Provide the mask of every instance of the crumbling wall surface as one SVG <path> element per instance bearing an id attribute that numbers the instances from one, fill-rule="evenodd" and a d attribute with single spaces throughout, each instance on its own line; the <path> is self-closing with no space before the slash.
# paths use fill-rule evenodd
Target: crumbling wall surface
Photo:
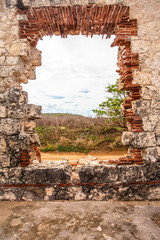
<path id="1" fill-rule="evenodd" d="M 128 144 L 138 148 L 142 149 L 142 154 L 144 162 L 148 163 L 152 162 L 160 161 L 160 69 L 160 24 L 159 26 L 160 18 L 159 12 L 160 6 L 160 2 L 155 0 L 153 1 L 139 1 L 139 3 L 135 1 L 127 1 L 131 3 L 130 12 L 130 17 L 137 19 L 138 32 L 138 36 L 131 36 L 131 48 L 133 53 L 138 53 L 139 57 L 139 69 L 132 72 L 133 76 L 133 84 L 141 86 L 140 91 L 141 98 L 135 101 L 132 101 L 132 109 L 135 115 L 141 117 L 142 123 L 142 128 L 143 132 L 125 132 L 123 135 L 123 140 L 124 144 Z"/>
<path id="2" fill-rule="evenodd" d="M 0 168 L 19 166 L 20 160 L 20 156 L 25 150 L 32 152 L 32 145 L 39 145 L 39 141 L 35 132 L 35 124 L 34 119 L 40 116 L 41 112 L 41 107 L 30 104 L 28 104 L 28 99 L 27 92 L 22 91 L 21 83 L 27 83 L 29 78 L 34 79 L 35 75 L 34 71 L 36 65 L 40 65 L 40 58 L 39 51 L 30 47 L 28 42 L 24 39 L 24 40 L 19 39 L 19 30 L 18 15 L 16 15 L 15 8 L 6 8 L 5 1 L 2 1 L 0 7 Z"/>
<path id="3" fill-rule="evenodd" d="M 160 0 L 97 0 L 93 1 L 87 0 L 82 1 L 76 0 L 2 0 L 0 3 L 0 199 L 17 200 L 15 199 L 50 200 L 58 199 L 91 200 L 105 200 L 113 198 L 115 199 L 128 200 L 160 199 L 160 178 L 159 174 L 160 150 L 160 81 L 159 76 L 160 31 L 159 18 Z M 116 25 L 113 30 L 116 37 L 112 46 L 119 46 L 118 60 L 118 64 L 120 76 L 120 87 L 129 93 L 122 108 L 127 121 L 128 131 L 123 133 L 123 143 L 130 146 L 129 156 L 121 161 L 111 161 L 103 163 L 89 164 L 83 166 L 79 166 L 75 169 L 66 163 L 61 163 L 61 165 L 54 163 L 30 164 L 31 160 L 35 158 L 34 146 L 39 146 L 39 139 L 35 130 L 35 119 L 40 118 L 41 112 L 41 107 L 32 104 L 28 104 L 28 98 L 27 93 L 23 91 L 21 84 L 25 84 L 30 80 L 35 79 L 35 72 L 36 66 L 41 66 L 41 52 L 36 49 L 36 44 L 32 45 L 26 37 L 26 33 L 22 31 L 23 39 L 20 35 L 20 31 L 21 25 L 26 24 L 22 30 L 30 31 L 30 36 L 37 39 L 37 24 L 32 30 L 27 13 L 31 8 L 82 5 L 89 5 L 113 5 L 110 9 L 114 9 L 113 4 L 119 4 L 129 7 L 129 18 Z M 38 24 L 39 29 L 43 26 Z M 113 27 L 113 21 L 111 27 Z"/>
<path id="4" fill-rule="evenodd" d="M 109 165 L 91 161 L 85 166 L 72 166 L 65 161 L 54 163 L 49 161 L 42 164 L 32 164 L 29 166 L 24 168 L 18 167 L 7 169 L 6 168 L 0 171 L 0 200 L 55 200 L 107 200 L 111 199 L 118 200 L 160 200 L 160 188 L 159 186 L 160 172 L 156 170 L 160 168 L 159 163 L 137 166 L 136 165 L 124 166 Z"/>

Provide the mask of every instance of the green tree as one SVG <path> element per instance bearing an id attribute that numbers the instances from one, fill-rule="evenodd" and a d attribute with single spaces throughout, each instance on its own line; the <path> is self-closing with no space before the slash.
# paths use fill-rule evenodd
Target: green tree
<path id="1" fill-rule="evenodd" d="M 120 107 L 126 97 L 126 92 L 118 89 L 118 78 L 115 84 L 109 84 L 106 88 L 107 96 L 108 94 L 111 95 L 106 97 L 106 101 L 105 101 L 100 104 L 98 109 L 91 110 L 95 113 L 96 113 L 97 117 L 101 117 L 102 116 L 107 118 L 106 121 L 112 120 L 113 121 L 118 125 L 122 126 L 120 127 L 125 127 L 125 120 L 122 116 L 121 111 L 121 107 Z"/>

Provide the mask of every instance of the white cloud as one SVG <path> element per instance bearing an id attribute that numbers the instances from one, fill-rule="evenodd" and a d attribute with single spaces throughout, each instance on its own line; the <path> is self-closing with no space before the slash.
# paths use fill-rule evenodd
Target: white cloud
<path id="1" fill-rule="evenodd" d="M 115 82 L 119 75 L 115 72 L 117 59 L 117 48 L 111 48 L 110 45 L 113 40 L 109 40 L 103 39 L 99 36 L 95 36 L 92 38 L 87 38 L 84 36 L 69 36 L 68 39 L 61 39 L 60 37 L 54 36 L 53 38 L 45 37 L 44 40 L 39 42 L 38 47 L 42 52 L 42 66 L 36 69 L 37 81 L 29 81 L 30 84 L 24 85 L 24 89 L 29 93 L 29 102 L 42 106 L 44 112 L 66 112 L 87 115 L 92 115 L 92 109 L 95 109 L 101 102 L 105 100 L 105 88 L 106 84 Z"/>

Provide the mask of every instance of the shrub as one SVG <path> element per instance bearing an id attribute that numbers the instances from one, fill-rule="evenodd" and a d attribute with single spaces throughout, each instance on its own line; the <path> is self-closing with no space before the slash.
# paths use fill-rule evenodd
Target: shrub
<path id="1" fill-rule="evenodd" d="M 115 141 L 118 136 L 121 136 L 122 128 L 117 126 L 115 123 L 110 120 L 106 123 L 106 118 L 98 118 L 84 117 L 79 115 L 63 114 L 43 114 L 41 119 L 37 121 L 37 125 L 36 129 L 40 138 L 40 141 L 42 145 L 41 149 L 46 152 L 53 151 L 57 150 L 62 152 L 66 151 L 87 152 L 93 150 L 104 151 L 110 149 L 110 144 Z M 113 146 L 119 145 L 118 143 Z"/>
<path id="2" fill-rule="evenodd" d="M 49 144 L 47 146 L 43 147 L 41 147 L 41 151 L 44 152 L 55 151 L 56 149 L 53 145 Z"/>

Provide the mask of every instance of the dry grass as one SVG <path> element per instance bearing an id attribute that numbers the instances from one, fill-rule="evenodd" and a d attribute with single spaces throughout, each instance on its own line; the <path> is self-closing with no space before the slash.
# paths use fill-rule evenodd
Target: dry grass
<path id="1" fill-rule="evenodd" d="M 39 135 L 42 146 L 41 149 L 43 151 L 56 151 L 54 150 L 63 151 L 69 151 L 88 152 L 91 150 L 95 150 L 99 151 L 103 150 L 110 151 L 114 149 L 120 150 L 120 149 L 124 150 L 125 149 L 122 145 L 120 140 L 119 140 L 123 130 L 122 128 L 118 127 L 111 121 L 106 123 L 106 118 L 95 118 L 85 117 L 80 115 L 64 114 L 44 114 L 41 119 L 37 121 L 37 131 Z"/>

